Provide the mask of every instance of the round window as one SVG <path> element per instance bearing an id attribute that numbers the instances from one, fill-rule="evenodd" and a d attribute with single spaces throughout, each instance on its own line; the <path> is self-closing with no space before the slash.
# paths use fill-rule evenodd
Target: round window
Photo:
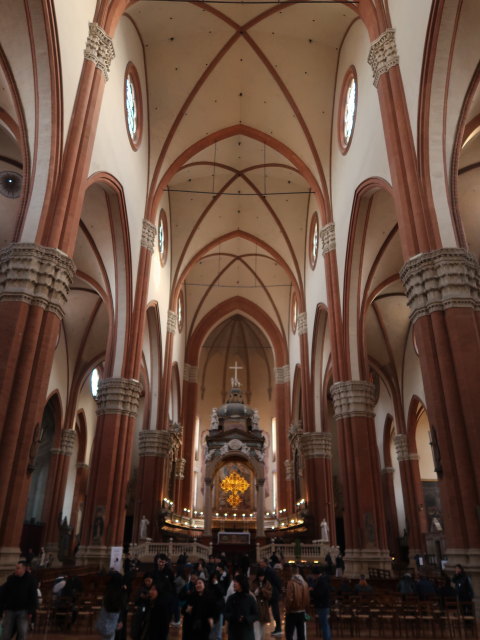
<path id="1" fill-rule="evenodd" d="M 343 153 L 347 152 L 351 142 L 354 130 L 357 108 L 357 97 L 358 93 L 357 78 L 353 65 L 347 72 L 344 81 L 340 97 L 339 122 L 339 142 Z"/>
<path id="2" fill-rule="evenodd" d="M 134 65 L 130 62 L 126 67 L 124 87 L 125 92 L 124 99 L 127 130 L 130 143 L 133 149 L 137 150 L 141 141 L 142 125 L 142 105 L 140 85 L 138 74 Z"/>

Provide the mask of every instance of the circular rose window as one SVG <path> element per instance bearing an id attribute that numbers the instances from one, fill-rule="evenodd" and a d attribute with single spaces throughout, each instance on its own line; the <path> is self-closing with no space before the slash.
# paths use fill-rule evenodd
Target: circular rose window
<path id="1" fill-rule="evenodd" d="M 124 101 L 127 130 L 130 143 L 133 149 L 137 150 L 141 142 L 142 126 L 142 105 L 140 85 L 138 74 L 134 65 L 130 62 L 127 66 L 125 74 L 124 91 Z"/>

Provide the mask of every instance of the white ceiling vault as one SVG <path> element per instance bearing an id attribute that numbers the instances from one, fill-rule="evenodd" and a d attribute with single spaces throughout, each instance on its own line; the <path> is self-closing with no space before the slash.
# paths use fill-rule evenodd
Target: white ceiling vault
<path id="1" fill-rule="evenodd" d="M 309 213 L 317 209 L 324 216 L 329 200 L 328 192 L 337 60 L 341 43 L 357 13 L 341 2 L 309 2 L 282 5 L 264 2 L 194 2 L 149 0 L 137 2 L 127 11 L 143 39 L 146 58 L 149 109 L 151 178 L 154 190 L 160 187 L 168 191 L 171 225 L 172 287 L 184 281 L 189 334 L 209 309 L 235 297 L 245 298 L 269 314 L 283 336 L 287 337 L 292 288 L 303 296 Z"/>

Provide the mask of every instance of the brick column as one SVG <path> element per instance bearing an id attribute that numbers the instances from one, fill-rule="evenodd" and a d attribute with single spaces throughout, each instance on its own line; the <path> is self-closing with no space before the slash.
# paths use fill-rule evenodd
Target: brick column
<path id="1" fill-rule="evenodd" d="M 400 553 L 399 538 L 399 529 L 395 497 L 393 478 L 395 471 L 394 467 L 385 467 L 381 469 L 381 476 L 383 496 L 385 512 L 387 543 L 391 554 L 396 556 Z"/>
<path id="2" fill-rule="evenodd" d="M 477 390 L 480 377 L 480 340 L 478 331 L 480 302 L 480 270 L 476 258 L 465 250 L 456 248 L 444 248 L 415 256 L 406 263 L 400 273 L 408 298 L 422 372 L 429 420 L 437 435 L 436 467 L 439 471 L 439 480 L 449 567 L 459 562 L 467 567 L 479 592 L 480 586 L 480 520 L 478 516 L 480 500 L 480 470 L 478 462 L 480 447 L 480 395 Z"/>
<path id="3" fill-rule="evenodd" d="M 408 439 L 406 434 L 399 434 L 393 437 L 400 469 L 405 510 L 408 524 L 408 532 L 409 555 L 411 559 L 417 554 L 423 554 L 426 552 L 425 543 L 425 535 L 428 531 L 426 514 L 424 506 L 424 499 L 420 476 L 419 463 L 419 455 L 408 451 Z"/>
<path id="4" fill-rule="evenodd" d="M 44 545 L 51 548 L 58 543 L 59 537 L 59 518 L 61 518 L 70 461 L 73 451 L 77 436 L 75 430 L 69 429 L 62 430 L 60 448 L 52 449 L 51 451 L 52 455 L 46 491 L 46 499 L 43 512 L 43 520 L 46 524 L 44 536 Z"/>
<path id="5" fill-rule="evenodd" d="M 105 81 L 114 52 L 111 39 L 97 23 L 89 27 L 85 57 L 64 150 L 60 175 L 49 175 L 50 182 L 57 188 L 48 193 L 41 219 L 36 232 L 37 244 L 15 243 L 0 251 L 0 405 L 0 445 L 3 461 L 0 471 L 0 568 L 11 567 L 18 557 L 18 549 L 28 492 L 27 459 L 24 452 L 30 450 L 34 429 L 41 421 L 52 363 L 64 306 L 73 277 L 74 267 L 69 255 L 73 254 L 83 202 L 84 188 L 90 162 Z M 52 171 L 57 169 L 56 163 L 51 162 Z"/>
<path id="6" fill-rule="evenodd" d="M 171 444 L 171 436 L 168 430 L 144 430 L 139 433 L 139 465 L 137 479 L 132 541 L 137 543 L 138 537 L 140 520 L 144 514 L 150 522 L 149 537 L 156 537 L 156 529 L 158 517 L 161 509 L 165 486 L 165 470 Z"/>
<path id="7" fill-rule="evenodd" d="M 277 450 L 276 454 L 277 468 L 277 497 L 282 495 L 282 504 L 290 514 L 293 509 L 293 495 L 292 478 L 287 478 L 287 474 L 284 462 L 288 458 L 290 449 L 288 439 L 288 429 L 290 409 L 290 394 L 289 396 L 290 371 L 289 364 L 274 368 L 275 382 L 275 392 L 277 436 Z"/>
<path id="8" fill-rule="evenodd" d="M 345 499 L 346 568 L 349 575 L 356 575 L 367 572 L 369 567 L 390 568 L 391 562 L 386 539 L 385 517 L 381 491 L 380 468 L 374 420 L 375 389 L 373 384 L 363 381 L 334 382 L 331 389 L 338 429 L 340 460 Z"/>
<path id="9" fill-rule="evenodd" d="M 18 557 L 20 540 L 29 488 L 29 477 L 27 473 L 28 457 L 27 453 L 32 446 L 36 424 L 41 424 L 51 366 L 64 308 L 74 274 L 73 261 L 59 250 L 28 243 L 14 243 L 0 250 L 0 314 L 2 319 L 0 325 L 0 449 L 3 455 L 0 471 L 0 568 L 6 566 L 11 567 Z"/>
<path id="10" fill-rule="evenodd" d="M 120 378 L 110 378 L 100 381 L 97 395 L 98 415 L 92 458 L 90 481 L 81 540 L 82 544 L 77 555 L 85 564 L 95 562 L 103 563 L 109 558 L 109 547 L 123 545 L 126 492 L 130 471 L 132 443 L 141 387 L 137 380 Z"/>
<path id="11" fill-rule="evenodd" d="M 184 477 L 180 488 L 178 501 L 179 513 L 183 513 L 184 508 L 191 510 L 192 504 L 193 480 L 193 465 L 195 444 L 193 440 L 195 433 L 195 423 L 197 410 L 198 392 L 198 367 L 187 363 L 184 364 L 184 376 L 182 402 L 182 421 L 184 425 L 184 437 L 182 451 L 187 461 L 184 467 Z"/>
<path id="12" fill-rule="evenodd" d="M 300 448 L 304 464 L 304 473 L 305 479 L 307 508 L 309 515 L 313 517 L 315 539 L 321 537 L 320 524 L 323 518 L 328 521 L 330 532 L 330 543 L 335 544 L 336 539 L 335 516 L 332 469 L 332 434 L 327 432 L 311 432 L 300 435 Z"/>

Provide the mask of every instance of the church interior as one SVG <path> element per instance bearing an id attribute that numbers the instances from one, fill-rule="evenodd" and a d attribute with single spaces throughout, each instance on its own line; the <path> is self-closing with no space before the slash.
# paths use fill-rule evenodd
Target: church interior
<path id="1" fill-rule="evenodd" d="M 309 546 L 319 541 L 343 552 L 348 575 L 421 561 L 448 571 L 461 562 L 480 589 L 480 57 L 479 0 L 0 0 L 0 501 L 0 572 L 8 572 L 23 552 L 44 548 L 56 563 L 109 565 L 112 550 L 147 543 L 194 541 L 218 549 L 254 549 L 274 544 Z"/>

